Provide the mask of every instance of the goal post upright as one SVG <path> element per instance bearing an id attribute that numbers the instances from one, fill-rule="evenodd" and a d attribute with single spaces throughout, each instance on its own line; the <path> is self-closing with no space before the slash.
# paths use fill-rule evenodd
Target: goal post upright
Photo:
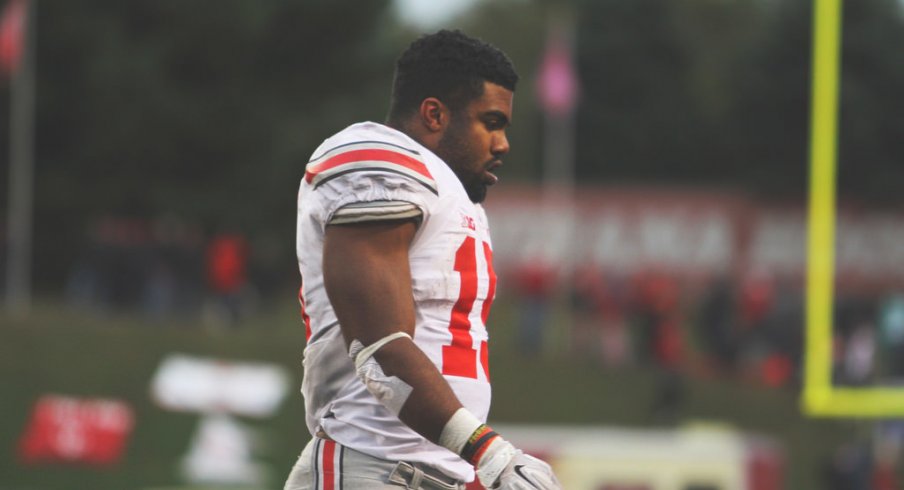
<path id="1" fill-rule="evenodd" d="M 804 375 L 801 402 L 803 411 L 809 416 L 863 418 L 887 418 L 904 416 L 904 388 L 880 387 L 859 388 L 833 387 L 832 376 L 833 352 L 833 315 L 834 293 L 837 174 L 837 152 L 841 57 L 842 11 L 842 0 L 813 0 L 813 37 L 811 71 L 810 173 L 807 236 Z"/>

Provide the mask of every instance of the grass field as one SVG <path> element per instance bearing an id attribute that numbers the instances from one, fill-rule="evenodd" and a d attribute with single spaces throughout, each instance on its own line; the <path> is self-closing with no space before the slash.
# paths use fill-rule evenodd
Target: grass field
<path id="1" fill-rule="evenodd" d="M 156 324 L 124 314 L 95 315 L 70 311 L 53 305 L 40 305 L 26 321 L 0 314 L 0 414 L 0 489 L 82 489 L 183 488 L 177 465 L 199 420 L 198 415 L 169 412 L 157 407 L 149 397 L 149 381 L 165 354 L 176 352 L 238 360 L 274 362 L 294 373 L 293 390 L 275 417 L 265 421 L 241 419 L 262 437 L 258 460 L 270 470 L 270 488 L 279 488 L 307 436 L 303 423 L 303 403 L 295 388 L 300 384 L 303 329 L 297 325 L 295 304 L 271 305 L 233 329 L 210 329 L 188 320 Z M 533 359 L 518 355 L 513 345 L 513 306 L 501 300 L 491 318 L 493 341 L 491 361 L 494 386 L 493 421 L 511 423 L 595 425 L 649 428 L 661 425 L 649 416 L 657 379 L 655 370 L 640 367 L 610 370 L 554 352 Z M 771 436 L 782 443 L 786 451 L 786 490 L 824 489 L 821 468 L 838 444 L 856 438 L 871 427 L 866 423 L 806 419 L 799 411 L 798 394 L 789 390 L 771 390 L 727 379 L 691 380 L 678 423 L 701 422 L 727 424 L 747 432 Z M 27 467 L 16 461 L 16 446 L 36 398 L 45 393 L 92 397 L 112 397 L 128 401 L 134 409 L 137 422 L 124 459 L 116 467 L 104 470 L 69 466 Z"/>

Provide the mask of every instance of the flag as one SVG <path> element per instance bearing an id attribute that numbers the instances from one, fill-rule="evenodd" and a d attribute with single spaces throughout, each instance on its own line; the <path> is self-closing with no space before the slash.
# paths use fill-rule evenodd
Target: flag
<path id="1" fill-rule="evenodd" d="M 548 115 L 559 117 L 566 116 L 572 112 L 577 101 L 579 90 L 578 78 L 573 65 L 571 47 L 564 32 L 560 29 L 555 29 L 549 37 L 539 71 L 537 87 L 539 102 Z"/>
<path id="2" fill-rule="evenodd" d="M 26 22 L 27 0 L 9 0 L 6 4 L 0 17 L 0 70 L 8 74 L 15 73 L 20 64 L 24 50 Z"/>

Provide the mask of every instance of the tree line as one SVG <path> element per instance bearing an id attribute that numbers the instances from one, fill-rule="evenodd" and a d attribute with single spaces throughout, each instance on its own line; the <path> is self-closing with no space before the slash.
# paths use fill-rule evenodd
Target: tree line
<path id="1" fill-rule="evenodd" d="M 43 0 L 37 4 L 36 275 L 40 285 L 51 289 L 74 259 L 91 223 L 108 214 L 142 217 L 175 215 L 212 229 L 230 227 L 281 245 L 287 277 L 293 275 L 294 195 L 307 158 L 324 137 L 352 122 L 384 119 L 395 56 L 420 30 L 397 21 L 391 0 L 151 1 Z M 806 192 L 812 4 L 805 0 L 488 0 L 452 24 L 506 49 L 522 75 L 511 133 L 513 148 L 502 174 L 505 181 L 538 182 L 542 177 L 542 115 L 533 94 L 550 11 L 568 7 L 575 18 L 575 64 L 582 86 L 576 117 L 576 173 L 580 183 L 718 186 L 779 198 L 800 199 Z M 898 183 L 904 180 L 904 98 L 897 93 L 904 84 L 904 64 L 897 50 L 904 44 L 904 20 L 899 0 L 860 0 L 844 3 L 841 113 L 839 139 L 839 193 L 849 199 L 899 205 Z M 1 82 L 0 148 L 9 144 L 9 82 Z M 3 171 L 0 184 L 6 190 L 8 174 Z"/>

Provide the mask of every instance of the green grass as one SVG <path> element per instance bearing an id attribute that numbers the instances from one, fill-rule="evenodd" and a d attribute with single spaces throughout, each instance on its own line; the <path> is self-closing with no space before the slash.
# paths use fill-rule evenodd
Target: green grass
<path id="1" fill-rule="evenodd" d="M 293 389 L 276 416 L 268 420 L 241 419 L 261 435 L 260 459 L 271 471 L 269 488 L 279 488 L 307 437 L 303 421 L 303 402 L 298 392 L 304 336 L 294 304 L 270 305 L 232 330 L 211 329 L 189 319 L 158 324 L 125 315 L 100 316 L 70 311 L 54 305 L 39 305 L 28 319 L 15 319 L 0 313 L 0 474 L 0 489 L 78 489 L 183 488 L 177 465 L 200 418 L 196 415 L 166 411 L 156 406 L 149 397 L 149 383 L 163 356 L 173 352 L 240 360 L 274 362 L 291 371 Z M 636 367 L 611 370 L 587 361 L 572 360 L 557 347 L 537 358 L 520 356 L 514 348 L 513 306 L 503 299 L 495 308 L 491 322 L 493 340 L 491 357 L 494 397 L 491 418 L 494 422 L 621 426 L 643 428 L 666 426 L 650 416 L 659 373 L 652 369 Z M 789 390 L 770 390 L 728 379 L 690 380 L 677 424 L 700 421 L 728 424 L 741 430 L 771 436 L 782 443 L 786 451 L 786 488 L 790 490 L 822 489 L 821 468 L 833 449 L 862 430 L 856 423 L 807 419 L 800 414 L 796 393 Z M 17 462 L 16 447 L 36 398 L 45 393 L 91 397 L 122 398 L 133 406 L 137 423 L 124 459 L 115 467 L 104 471 L 82 467 L 26 467 Z M 560 331 L 554 345 L 562 345 Z"/>

